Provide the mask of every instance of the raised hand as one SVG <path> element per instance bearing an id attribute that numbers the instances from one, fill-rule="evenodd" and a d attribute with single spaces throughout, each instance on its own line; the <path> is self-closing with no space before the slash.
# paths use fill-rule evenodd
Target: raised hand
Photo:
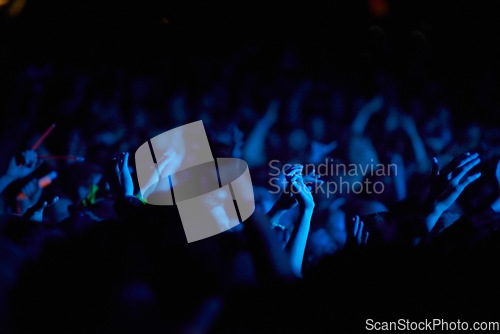
<path id="1" fill-rule="evenodd" d="M 470 170 L 480 163 L 480 159 L 478 154 L 465 153 L 453 159 L 450 163 L 440 170 L 439 170 L 437 158 L 433 158 L 433 167 L 431 183 L 431 187 L 428 199 L 428 209 L 425 220 L 428 231 L 432 230 L 440 216 L 454 203 L 466 187 L 480 177 L 482 173 L 476 173 L 472 175 L 467 175 Z"/>
<path id="2" fill-rule="evenodd" d="M 134 187 L 133 182 L 130 171 L 128 165 L 128 159 L 129 155 L 128 152 L 123 152 L 108 162 L 105 169 L 103 177 L 101 179 L 99 186 L 103 188 L 108 188 L 111 195 L 115 197 L 132 196 L 134 195 Z"/>
<path id="3" fill-rule="evenodd" d="M 290 188 L 294 198 L 298 204 L 300 211 L 288 242 L 285 248 L 290 257 L 291 265 L 293 272 L 299 277 L 301 277 L 302 265 L 305 249 L 310 228 L 311 219 L 315 205 L 312 193 L 309 187 L 304 182 L 302 174 L 303 166 L 301 165 L 295 165 L 286 175 L 288 181 L 289 179 Z"/>
<path id="4" fill-rule="evenodd" d="M 313 167 L 312 171 L 305 175 L 303 175 L 303 179 L 304 183 L 309 187 L 307 188 L 312 188 L 311 185 L 314 184 L 320 185 L 324 183 L 324 182 L 325 181 L 321 180 L 321 174 L 316 174 L 315 170 Z"/>
<path id="5" fill-rule="evenodd" d="M 118 184 L 120 188 L 120 193 L 124 196 L 133 196 L 134 192 L 134 187 L 132 177 L 129 168 L 128 164 L 129 152 L 122 152 L 120 156 L 114 159 L 115 163 L 115 172 Z"/>
<path id="6" fill-rule="evenodd" d="M 304 179 L 301 172 L 298 172 L 293 175 L 289 181 L 291 185 L 293 195 L 299 205 L 300 209 L 311 209 L 315 207 L 315 204 L 310 187 L 309 187 L 304 183 Z M 303 167 L 301 166 L 300 170 L 301 171 Z"/>
<path id="7" fill-rule="evenodd" d="M 10 160 L 6 174 L 9 177 L 13 180 L 19 179 L 27 176 L 36 170 L 40 166 L 41 162 L 38 158 L 36 152 L 32 150 L 26 150 L 20 154 L 20 156 L 17 160 L 15 156 Z M 21 159 L 23 161 L 17 161 Z"/>
<path id="8" fill-rule="evenodd" d="M 311 188 L 306 185 L 314 182 L 319 183 L 324 182 L 319 179 L 319 175 L 315 174 L 314 170 L 305 176 L 302 176 L 303 169 L 303 165 L 295 165 L 288 168 L 284 171 L 284 175 L 287 182 L 284 190 L 280 197 L 267 214 L 273 226 L 283 228 L 278 223 L 283 214 L 297 205 L 299 206 L 299 223 L 295 225 L 303 226 L 299 229 L 304 230 L 299 235 L 300 244 L 304 244 L 298 248 L 305 247 L 305 242 L 304 235 L 307 240 L 310 218 L 315 205 L 313 197 L 311 192 Z M 290 240 L 295 239 L 298 229 L 296 226 Z M 300 267 L 297 261 L 295 268 Z M 299 255 L 301 251 L 297 252 L 292 252 Z M 296 243 L 289 241 L 289 245 Z M 292 247 L 288 246 L 289 250 Z"/>
<path id="9" fill-rule="evenodd" d="M 284 175 L 286 180 L 286 184 L 284 189 L 281 195 L 278 199 L 269 213 L 267 214 L 271 216 L 271 221 L 273 220 L 273 216 L 280 211 L 285 211 L 290 209 L 297 205 L 297 202 L 294 196 L 292 189 L 291 179 L 297 174 L 302 173 L 303 167 L 302 165 L 296 165 L 288 168 L 284 171 Z"/>
<path id="10" fill-rule="evenodd" d="M 357 215 L 350 220 L 351 221 L 346 221 L 347 237 L 346 243 L 346 247 L 361 246 L 365 246 L 367 243 L 369 237 L 369 233 L 366 228 L 362 220 Z"/>

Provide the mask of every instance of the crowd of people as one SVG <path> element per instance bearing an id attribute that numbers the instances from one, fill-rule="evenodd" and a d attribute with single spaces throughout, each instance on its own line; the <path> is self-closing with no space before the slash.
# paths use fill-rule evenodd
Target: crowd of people
<path id="1" fill-rule="evenodd" d="M 49 332 L 54 333 L 209 333 L 362 332 L 366 319 L 431 318 L 489 320 L 498 315 L 498 272 L 500 209 L 500 134 L 494 125 L 476 122 L 457 123 L 451 108 L 436 82 L 414 96 L 401 92 L 400 81 L 384 71 L 374 72 L 369 85 L 359 76 L 306 75 L 293 51 L 289 50 L 262 72 L 254 72 L 251 47 L 237 52 L 211 72 L 201 59 L 188 60 L 182 70 L 169 63 L 154 71 L 102 67 L 92 71 L 74 64 L 46 63 L 27 66 L 13 75 L 9 98 L 2 102 L 2 155 L 0 245 L 0 331 L 7 333 Z M 135 171 L 134 151 L 143 143 L 162 132 L 202 119 L 215 157 L 238 157 L 248 162 L 257 206 L 251 218 L 228 232 L 187 244 L 176 206 L 153 206 L 142 198 Z M 37 141 L 53 122 L 56 126 L 43 142 Z"/>

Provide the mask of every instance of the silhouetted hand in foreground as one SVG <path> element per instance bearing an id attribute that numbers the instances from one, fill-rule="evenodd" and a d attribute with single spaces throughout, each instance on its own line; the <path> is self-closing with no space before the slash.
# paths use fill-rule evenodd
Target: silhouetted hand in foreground
<path id="1" fill-rule="evenodd" d="M 468 172 L 481 162 L 478 154 L 465 153 L 455 158 L 439 171 L 437 158 L 433 158 L 433 167 L 430 192 L 427 202 L 427 209 L 425 219 L 425 223 L 428 231 L 432 230 L 443 212 L 447 210 L 458 198 L 466 187 L 480 177 L 482 173 L 476 173 L 468 176 Z"/>
<path id="2" fill-rule="evenodd" d="M 23 152 L 16 156 L 12 157 L 9 163 L 6 173 L 0 177 L 0 192 L 7 188 L 11 183 L 19 179 L 26 177 L 32 173 L 40 166 L 41 162 L 38 158 L 36 152 L 28 150 Z"/>
<path id="3" fill-rule="evenodd" d="M 39 160 L 36 152 L 31 150 L 26 150 L 20 154 L 21 156 L 22 163 L 19 163 L 15 156 L 10 160 L 6 175 L 10 177 L 15 180 L 21 178 L 26 177 L 39 167 L 41 161 Z"/>
<path id="4" fill-rule="evenodd" d="M 116 196 L 134 196 L 134 187 L 132 177 L 129 169 L 128 162 L 129 152 L 124 152 L 112 159 L 112 164 L 106 173 L 106 179 L 109 185 L 111 192 Z"/>
<path id="5" fill-rule="evenodd" d="M 363 221 L 357 215 L 350 220 L 351 221 L 346 221 L 346 228 L 347 232 L 346 247 L 357 247 L 366 245 L 369 237 L 369 233 L 366 228 Z"/>

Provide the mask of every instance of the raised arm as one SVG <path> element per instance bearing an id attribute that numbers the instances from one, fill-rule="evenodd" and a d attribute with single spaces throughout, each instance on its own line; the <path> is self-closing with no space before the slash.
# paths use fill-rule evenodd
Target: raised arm
<path id="1" fill-rule="evenodd" d="M 360 109 L 355 118 L 351 126 L 351 130 L 353 134 L 357 135 L 361 135 L 363 134 L 370 119 L 372 115 L 376 113 L 382 109 L 384 101 L 383 96 L 377 95 L 369 101 Z"/>
<path id="2" fill-rule="evenodd" d="M 480 159 L 478 154 L 465 153 L 457 157 L 439 171 L 437 158 L 433 158 L 433 178 L 431 182 L 431 188 L 424 212 L 424 222 L 428 232 L 432 230 L 441 216 L 457 199 L 466 187 L 480 177 L 482 173 L 476 173 L 468 176 L 470 170 L 480 163 Z"/>
<path id="3" fill-rule="evenodd" d="M 243 155 L 244 159 L 248 164 L 250 166 L 256 166 L 263 165 L 266 161 L 265 140 L 269 131 L 277 120 L 278 115 L 278 111 L 280 104 L 278 100 L 272 100 L 265 114 L 257 123 L 249 135 L 243 149 Z"/>
<path id="4" fill-rule="evenodd" d="M 299 214 L 289 240 L 285 248 L 286 251 L 289 255 L 292 270 L 296 276 L 301 277 L 302 273 L 302 264 L 306 245 L 310 229 L 311 218 L 314 210 L 315 204 L 311 191 L 304 182 L 301 172 L 299 172 L 291 176 L 290 182 L 292 186 L 292 191 L 299 207 Z"/>
<path id="5" fill-rule="evenodd" d="M 0 179 L 0 193 L 4 191 L 7 186 L 16 180 L 27 176 L 37 169 L 40 165 L 40 161 L 37 156 L 36 152 L 31 150 L 27 150 L 21 153 L 23 163 L 19 163 L 16 161 L 16 157 L 12 157 L 10 161 L 6 172 Z"/>
<path id="6" fill-rule="evenodd" d="M 424 173 L 428 171 L 430 167 L 429 160 L 424 143 L 418 131 L 417 126 L 413 117 L 409 115 L 402 116 L 402 127 L 407 134 L 410 140 L 413 149 L 419 172 Z"/>

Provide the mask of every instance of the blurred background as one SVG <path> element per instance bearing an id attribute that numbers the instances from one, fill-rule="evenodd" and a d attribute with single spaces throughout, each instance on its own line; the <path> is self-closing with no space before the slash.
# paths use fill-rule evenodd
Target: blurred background
<path id="1" fill-rule="evenodd" d="M 467 136 L 479 136 L 498 121 L 499 25 L 492 2 L 441 1 L 395 1 L 385 0 L 341 1 L 296 3 L 287 1 L 215 2 L 205 3 L 152 0 L 139 2 L 105 1 L 1 0 L 0 98 L 2 142 L 9 153 L 26 146 L 34 131 L 40 132 L 53 122 L 61 123 L 56 136 L 51 136 L 47 145 L 67 143 L 74 127 L 86 141 L 112 140 L 121 133 L 122 149 L 136 147 L 151 135 L 188 121 L 203 119 L 215 130 L 233 121 L 247 133 L 272 99 L 278 99 L 281 103 L 278 127 L 282 126 L 282 136 L 293 126 L 310 127 L 324 122 L 328 131 L 313 134 L 324 140 L 340 135 L 342 126 L 349 125 L 363 101 L 377 94 L 383 94 L 386 104 L 413 115 L 421 132 L 437 132 L 442 122 L 456 132 L 456 140 L 468 140 Z M 294 115 L 289 106 L 300 99 L 299 115 Z"/>
<path id="2" fill-rule="evenodd" d="M 130 80 L 149 79 L 155 83 L 144 89 L 150 95 L 155 88 L 165 100 L 176 92 L 185 93 L 188 104 L 195 104 L 202 94 L 218 84 L 227 87 L 228 110 L 235 104 L 241 103 L 243 92 L 250 91 L 262 99 L 264 94 L 288 94 L 294 80 L 314 79 L 352 92 L 354 86 L 357 94 L 369 95 L 390 85 L 376 80 L 380 73 L 393 83 L 399 104 L 418 97 L 431 103 L 431 99 L 449 103 L 457 121 L 492 121 L 499 102 L 494 93 L 498 84 L 499 26 L 494 5 L 490 2 L 444 1 L 404 1 L 377 0 L 359 1 L 312 1 L 297 3 L 283 0 L 270 3 L 262 1 L 242 2 L 216 1 L 209 3 L 185 1 L 148 0 L 140 2 L 116 1 L 97 2 L 93 1 L 23 0 L 0 0 L 2 40 L 1 55 L 2 110 L 12 110 L 12 99 L 22 74 L 30 80 L 38 69 L 38 80 L 49 81 L 44 90 L 40 113 L 76 113 L 68 107 L 55 106 L 52 96 L 58 95 L 59 100 L 67 99 L 72 87 L 68 83 L 75 75 L 84 74 L 88 76 L 90 88 L 95 88 L 97 80 L 103 89 L 127 90 Z M 27 113 L 26 109 L 17 105 L 16 113 Z M 112 84 L 119 81 L 123 87 Z"/>
<path id="3" fill-rule="evenodd" d="M 382 162 L 392 162 L 395 153 L 402 158 L 411 178 L 412 168 L 423 174 L 431 156 L 446 158 L 470 150 L 496 156 L 500 135 L 497 130 L 499 102 L 496 92 L 499 84 L 499 24 L 492 2 L 440 1 L 397 1 L 385 0 L 292 2 L 288 1 L 216 2 L 206 3 L 148 0 L 140 2 L 116 1 L 0 0 L 0 29 L 2 33 L 0 52 L 0 137 L 4 150 L 0 165 L 5 169 L 9 158 L 17 152 L 31 146 L 50 124 L 57 123 L 57 129 L 40 148 L 47 153 L 84 155 L 88 162 L 99 162 L 123 151 L 133 151 L 146 140 L 170 128 L 201 119 L 209 130 L 215 146 L 228 155 L 241 145 L 241 154 L 254 167 L 265 166 L 269 160 L 292 161 L 316 160 L 334 151 L 314 152 L 312 141 L 325 144 L 336 141 L 334 156 L 348 162 L 353 133 L 358 132 L 371 141 Z M 264 123 L 270 124 L 260 151 L 253 150 L 256 144 L 248 141 L 259 120 L 267 113 Z M 381 100 L 367 121 L 354 126 L 359 110 L 375 97 Z"/>

